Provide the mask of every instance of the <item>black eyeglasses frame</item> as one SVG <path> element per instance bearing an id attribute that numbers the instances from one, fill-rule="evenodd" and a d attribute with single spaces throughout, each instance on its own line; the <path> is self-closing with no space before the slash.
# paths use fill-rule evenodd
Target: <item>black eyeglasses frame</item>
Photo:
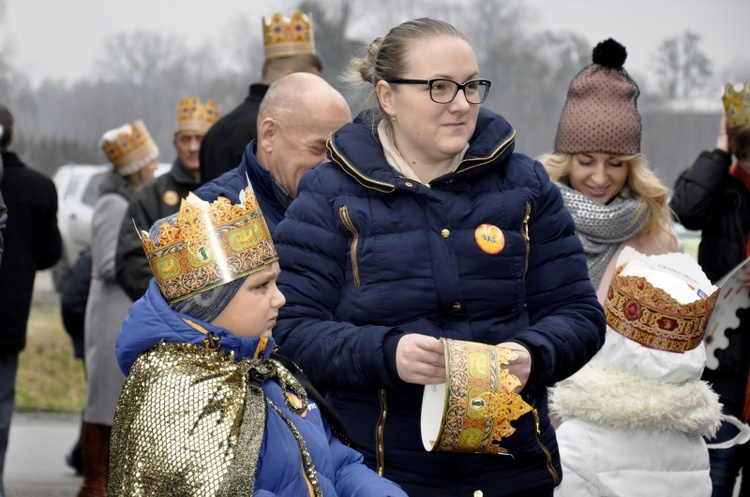
<path id="1" fill-rule="evenodd" d="M 384 80 L 389 83 L 398 84 L 426 84 L 428 87 L 430 98 L 433 102 L 440 104 L 450 104 L 455 98 L 459 91 L 463 91 L 466 99 L 469 104 L 478 105 L 484 102 L 488 96 L 491 85 L 491 81 L 486 79 L 478 78 L 468 80 L 463 83 L 459 83 L 449 78 L 433 78 L 425 80 L 402 78 L 392 78 L 394 79 Z M 455 91 L 452 97 L 446 102 L 440 102 L 434 99 L 432 92 L 433 84 L 441 81 L 445 81 L 455 84 Z M 478 83 L 487 87 L 482 98 L 479 102 L 471 102 L 466 92 L 466 87 L 473 83 Z"/>

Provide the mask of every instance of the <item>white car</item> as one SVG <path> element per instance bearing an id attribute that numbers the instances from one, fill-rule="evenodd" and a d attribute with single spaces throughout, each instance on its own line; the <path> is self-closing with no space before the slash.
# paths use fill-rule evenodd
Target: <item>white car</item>
<path id="1" fill-rule="evenodd" d="M 55 289 L 59 291 L 70 268 L 74 265 L 80 254 L 91 243 L 91 222 L 94 205 L 99 196 L 101 182 L 104 178 L 106 173 L 112 168 L 112 164 L 94 165 L 79 165 L 65 165 L 58 168 L 53 177 L 58 195 L 58 224 L 63 243 L 63 255 L 60 260 L 53 268 L 52 273 Z M 171 168 L 171 164 L 160 163 L 156 173 L 157 176 L 166 172 Z"/>

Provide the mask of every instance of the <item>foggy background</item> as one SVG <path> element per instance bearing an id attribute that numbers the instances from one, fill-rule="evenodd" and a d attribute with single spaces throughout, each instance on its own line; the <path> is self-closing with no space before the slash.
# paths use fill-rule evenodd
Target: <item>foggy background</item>
<path id="1" fill-rule="evenodd" d="M 263 57 L 261 17 L 270 13 L 250 7 L 225 26 L 207 25 L 217 38 L 197 44 L 166 29 L 142 28 L 109 32 L 94 41 L 102 46 L 87 75 L 70 80 L 48 78 L 33 81 L 18 62 L 17 51 L 4 26 L 9 3 L 29 0 L 0 0 L 0 102 L 10 108 L 16 117 L 17 139 L 12 147 L 31 166 L 51 175 L 58 166 L 69 163 L 97 164 L 107 162 L 97 143 L 104 131 L 142 118 L 160 148 L 160 163 L 174 160 L 172 139 L 177 101 L 189 95 L 215 99 L 227 113 L 246 97 L 249 84 L 259 81 Z M 345 94 L 355 114 L 360 108 L 357 99 L 337 80 L 351 55 L 361 53 L 370 41 L 402 21 L 421 16 L 439 17 L 453 23 L 473 41 L 482 76 L 493 81 L 489 97 L 483 105 L 503 115 L 518 130 L 516 150 L 534 156 L 551 152 L 557 125 L 571 78 L 591 61 L 592 43 L 586 35 L 585 10 L 578 31 L 567 26 L 543 30 L 537 29 L 533 1 L 507 0 L 380 0 L 376 3 L 360 0 L 273 1 L 274 10 L 288 15 L 295 9 L 313 13 L 316 48 L 324 63 L 323 77 Z M 676 34 L 666 28 L 664 37 L 648 56 L 650 65 L 635 64 L 631 54 L 624 65 L 641 88 L 639 108 L 643 121 L 642 152 L 669 188 L 680 171 L 689 166 L 701 150 L 714 148 L 721 112 L 721 87 L 728 82 L 740 83 L 750 77 L 750 57 L 720 65 L 706 55 L 702 34 L 689 29 Z M 167 2 L 175 7 L 173 22 L 180 23 L 179 2 Z M 69 29 L 86 29 L 74 22 Z M 73 62 L 77 54 L 63 54 Z M 696 29 L 707 20 L 696 19 Z M 613 36 L 627 47 L 629 41 Z M 582 2 L 563 3 L 573 8 Z M 55 39 L 44 40 L 53 48 Z M 631 26 L 636 37 L 640 27 Z M 138 14 L 148 19 L 148 10 Z M 719 17 L 733 14 L 717 11 Z M 39 16 L 50 15 L 40 8 Z"/>

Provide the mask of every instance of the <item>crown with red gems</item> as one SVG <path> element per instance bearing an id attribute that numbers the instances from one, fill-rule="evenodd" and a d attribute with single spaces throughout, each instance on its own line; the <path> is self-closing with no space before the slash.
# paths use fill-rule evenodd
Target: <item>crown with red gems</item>
<path id="1" fill-rule="evenodd" d="M 146 165 L 156 160 L 159 153 L 158 149 L 141 119 L 131 124 L 127 124 L 115 129 L 110 130 L 104 133 L 100 144 L 109 161 L 115 166 L 117 173 L 123 176 L 127 176 L 136 172 Z"/>
<path id="2" fill-rule="evenodd" d="M 743 124 L 750 124 L 750 79 L 748 79 L 740 92 L 736 91 L 733 85 L 730 83 L 725 86 L 725 91 L 722 98 L 727 119 L 727 123 L 730 128 Z"/>
<path id="3" fill-rule="evenodd" d="M 620 274 L 625 265 L 621 265 L 618 269 L 610 284 L 605 305 L 605 310 L 607 325 L 620 334 L 648 348 L 671 352 L 682 353 L 698 346 L 702 340 L 719 293 L 718 289 L 709 296 L 686 304 L 680 303 L 664 290 L 653 286 L 644 276 L 624 276 Z"/>
<path id="4" fill-rule="evenodd" d="M 179 212 L 173 217 L 163 221 L 154 240 L 149 239 L 149 233 L 140 231 L 141 243 L 162 295 L 169 304 L 175 303 L 260 270 L 278 258 L 269 230 L 252 188 L 248 186 L 239 195 L 240 204 L 233 204 L 227 198 L 221 197 L 211 203 L 202 200 L 191 192 L 181 203 Z"/>
<path id="5" fill-rule="evenodd" d="M 264 43 L 266 59 L 271 59 L 302 55 L 310 55 L 315 54 L 312 14 L 305 14 L 296 10 L 288 21 L 281 13 L 274 14 L 268 22 L 263 16 Z"/>
<path id="6" fill-rule="evenodd" d="M 188 97 L 179 101 L 177 108 L 177 113 L 175 133 L 183 131 L 193 131 L 205 134 L 220 116 L 220 109 L 214 100 L 208 99 L 203 105 L 198 97 Z"/>

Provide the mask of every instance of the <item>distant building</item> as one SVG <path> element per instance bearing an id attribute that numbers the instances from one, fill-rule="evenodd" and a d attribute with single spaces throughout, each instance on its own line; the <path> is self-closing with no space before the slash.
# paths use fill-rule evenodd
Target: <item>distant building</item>
<path id="1" fill-rule="evenodd" d="M 658 107 L 650 105 L 648 109 L 640 108 L 643 127 L 641 150 L 659 177 L 672 189 L 677 176 L 691 165 L 700 152 L 704 150 L 713 150 L 718 134 L 723 107 L 720 96 L 713 98 L 698 98 L 687 100 L 673 100 L 661 103 Z"/>

